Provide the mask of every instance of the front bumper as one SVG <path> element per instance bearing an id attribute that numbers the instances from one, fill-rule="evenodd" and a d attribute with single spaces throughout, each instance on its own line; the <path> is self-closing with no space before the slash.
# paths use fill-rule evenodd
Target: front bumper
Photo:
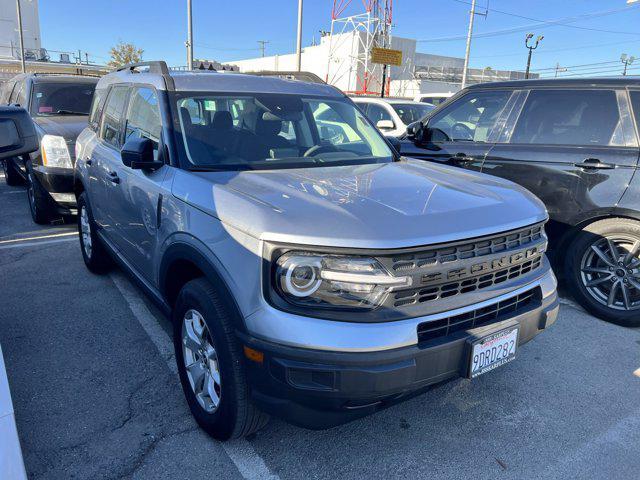
<path id="1" fill-rule="evenodd" d="M 52 206 L 61 214 L 66 214 L 75 213 L 76 206 L 76 199 L 74 193 L 74 175 L 72 169 L 59 168 L 55 168 L 33 165 L 33 172 L 36 179 L 48 194 L 52 201 Z"/>
<path id="2" fill-rule="evenodd" d="M 240 334 L 242 344 L 264 353 L 262 364 L 247 360 L 247 369 L 254 402 L 264 411 L 300 426 L 315 429 L 329 428 L 369 414 L 421 392 L 431 385 L 454 378 L 467 376 L 469 360 L 468 341 L 517 323 L 519 327 L 519 345 L 526 343 L 555 322 L 560 308 L 557 293 L 554 288 L 551 293 L 541 295 L 537 301 L 513 314 L 498 316 L 493 323 L 481 327 L 458 331 L 449 335 L 424 341 L 405 347 L 369 352 L 327 351 L 287 346 Z"/>

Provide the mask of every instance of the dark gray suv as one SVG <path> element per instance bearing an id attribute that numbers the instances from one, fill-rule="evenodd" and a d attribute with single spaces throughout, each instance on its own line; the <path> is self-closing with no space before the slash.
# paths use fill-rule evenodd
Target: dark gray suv
<path id="1" fill-rule="evenodd" d="M 129 271 L 173 320 L 176 359 L 186 399 L 198 423 L 218 440 L 246 435 L 263 426 L 269 413 L 306 427 L 326 428 L 378 410 L 444 380 L 461 376 L 473 378 L 511 361 L 519 347 L 550 326 L 558 315 L 556 281 L 545 255 L 547 214 L 540 201 L 517 184 L 477 173 L 400 158 L 353 102 L 333 87 L 291 80 L 227 73 L 170 72 L 162 61 L 125 67 L 99 80 L 89 126 L 78 138 L 75 176 L 81 251 L 88 269 L 102 273 L 113 259 Z M 328 118 L 348 135 L 335 136 L 318 117 Z"/>

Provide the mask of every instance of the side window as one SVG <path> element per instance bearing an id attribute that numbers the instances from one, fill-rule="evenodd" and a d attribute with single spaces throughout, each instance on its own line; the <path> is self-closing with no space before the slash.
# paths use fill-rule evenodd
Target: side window
<path id="1" fill-rule="evenodd" d="M 640 133 L 640 91 L 633 91 L 630 92 L 632 107 L 638 132 Z"/>
<path id="2" fill-rule="evenodd" d="M 374 125 L 376 125 L 378 121 L 382 120 L 386 120 L 393 121 L 391 114 L 382 106 L 374 103 L 369 103 L 366 116 L 371 120 Z"/>
<path id="3" fill-rule="evenodd" d="M 205 125 L 205 117 L 203 113 L 203 106 L 201 101 L 197 101 L 192 98 L 182 99 L 179 103 L 179 107 L 184 119 L 187 114 L 193 125 Z"/>
<path id="4" fill-rule="evenodd" d="M 428 124 L 432 137 L 432 141 L 438 142 L 443 141 L 464 141 L 487 142 L 494 133 L 494 128 L 497 120 L 512 92 L 507 91 L 479 91 L 465 95 L 436 114 L 432 116 Z"/>
<path id="5" fill-rule="evenodd" d="M 0 104 L 4 105 L 9 103 L 9 100 L 13 89 L 15 85 L 15 82 L 6 82 L 6 83 L 2 85 L 2 87 L 0 91 Z"/>
<path id="6" fill-rule="evenodd" d="M 88 122 L 89 126 L 92 130 L 97 131 L 99 123 L 101 113 L 104 102 L 106 98 L 107 91 L 108 90 L 104 89 L 95 90 L 93 98 Z"/>
<path id="7" fill-rule="evenodd" d="M 152 140 L 154 144 L 155 155 L 157 155 L 158 145 L 161 133 L 161 120 L 157 94 L 152 88 L 145 87 L 133 88 L 129 103 L 126 119 L 125 141 L 134 138 L 146 138 Z"/>
<path id="8" fill-rule="evenodd" d="M 511 143 L 565 145 L 617 145 L 624 141 L 616 92 L 612 90 L 532 90 L 529 94 L 511 136 Z"/>
<path id="9" fill-rule="evenodd" d="M 25 87 L 25 82 L 18 82 L 15 87 L 11 96 L 9 103 L 13 104 L 17 104 L 23 107 L 26 107 L 25 102 L 25 95 L 24 91 Z"/>
<path id="10" fill-rule="evenodd" d="M 128 91 L 127 87 L 113 87 L 110 92 L 104 109 L 103 110 L 102 123 L 100 131 L 100 137 L 106 142 L 116 148 L 120 148 L 120 135 L 123 115 Z"/>

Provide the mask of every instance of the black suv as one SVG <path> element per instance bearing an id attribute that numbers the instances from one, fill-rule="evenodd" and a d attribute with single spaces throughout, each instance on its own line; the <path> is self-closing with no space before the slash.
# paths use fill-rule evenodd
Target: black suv
<path id="1" fill-rule="evenodd" d="M 546 203 L 551 218 L 547 230 L 550 237 L 551 257 L 578 301 L 593 314 L 610 321 L 629 326 L 640 326 L 640 175 L 636 174 L 639 159 L 640 79 L 599 79 L 565 79 L 518 81 L 475 85 L 464 90 L 422 121 L 409 127 L 401 149 L 404 155 L 480 171 L 514 181 L 526 187 Z"/>
<path id="2" fill-rule="evenodd" d="M 73 167 L 75 160 L 75 142 L 78 135 L 86 126 L 97 78 L 75 75 L 35 74 L 31 73 L 17 75 L 0 87 L 0 105 L 18 105 L 27 109 L 35 122 L 41 149 L 31 154 L 2 161 L 6 182 L 10 185 L 18 185 L 26 182 L 28 189 L 28 199 L 33 220 L 37 223 L 47 223 L 56 215 L 66 215 L 75 213 L 76 201 L 73 191 Z"/>

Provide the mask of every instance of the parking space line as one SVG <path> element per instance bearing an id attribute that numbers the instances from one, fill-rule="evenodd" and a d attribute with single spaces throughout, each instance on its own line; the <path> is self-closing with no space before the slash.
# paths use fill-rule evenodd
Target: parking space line
<path id="1" fill-rule="evenodd" d="M 120 272 L 110 273 L 110 278 L 125 300 L 134 316 L 143 328 L 151 340 L 169 368 L 177 376 L 178 374 L 174 352 L 173 343 L 169 336 L 158 323 L 157 319 L 149 310 L 143 300 L 130 283 Z M 220 444 L 245 480 L 279 480 L 279 476 L 272 473 L 250 443 L 245 440 L 236 440 Z"/>
<path id="2" fill-rule="evenodd" d="M 32 241 L 24 243 L 16 243 L 5 245 L 0 245 L 0 250 L 9 249 L 23 248 L 35 246 L 39 246 L 51 244 L 61 243 L 65 242 L 78 241 L 77 234 L 75 232 L 74 237 L 70 238 L 63 238 L 50 240 L 40 241 Z"/>
<path id="3" fill-rule="evenodd" d="M 76 236 L 78 235 L 77 231 L 72 231 L 70 232 L 58 233 L 47 235 L 41 235 L 37 236 L 25 237 L 13 238 L 4 240 L 0 240 L 0 245 L 15 243 L 26 241 L 42 240 L 60 237 L 65 237 Z"/>

